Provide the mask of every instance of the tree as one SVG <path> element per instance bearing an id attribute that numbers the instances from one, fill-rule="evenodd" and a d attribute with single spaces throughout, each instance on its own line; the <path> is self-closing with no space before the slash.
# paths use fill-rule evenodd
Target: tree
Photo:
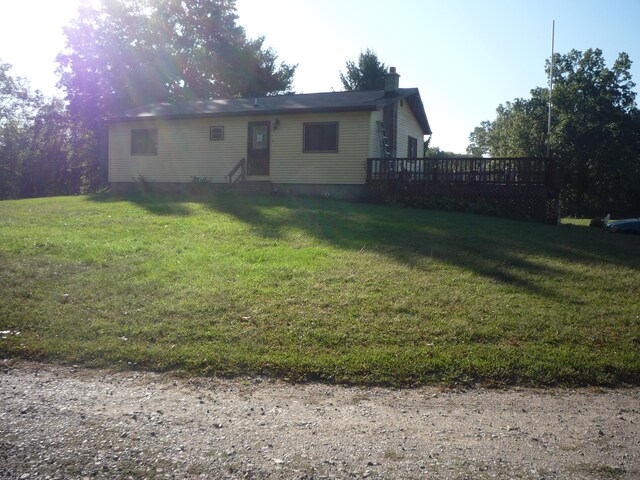
<path id="1" fill-rule="evenodd" d="M 77 128 L 72 121 L 63 102 L 59 99 L 47 99 L 38 92 L 32 92 L 27 81 L 19 77 L 12 77 L 9 73 L 10 65 L 0 63 L 0 199 L 32 197 L 76 193 L 80 192 L 87 176 L 86 165 L 75 160 L 82 157 L 79 151 L 74 150 L 73 133 Z"/>
<path id="2" fill-rule="evenodd" d="M 12 65 L 0 62 L 0 199 L 14 198 L 18 196 L 22 168 L 30 143 L 29 139 L 30 125 L 34 118 L 41 99 L 40 95 L 32 93 L 27 81 L 19 77 L 14 77 L 9 74 Z"/>
<path id="3" fill-rule="evenodd" d="M 345 90 L 348 91 L 354 91 L 377 90 L 384 89 L 384 79 L 387 69 L 386 65 L 380 62 L 376 54 L 368 48 L 364 53 L 360 53 L 357 64 L 352 61 L 346 61 L 346 74 L 340 72 L 339 76 Z"/>
<path id="4" fill-rule="evenodd" d="M 165 101 L 205 100 L 217 97 L 256 96 L 290 91 L 295 67 L 282 63 L 276 64 L 277 56 L 273 50 L 263 48 L 264 37 L 253 41 L 247 38 L 242 27 L 236 25 L 235 6 L 233 0 L 193 0 L 186 2 L 179 0 L 103 0 L 98 7 L 83 4 L 77 17 L 65 31 L 67 38 L 67 49 L 58 56 L 60 79 L 60 85 L 66 89 L 72 112 L 86 118 L 103 116 L 141 105 Z"/>
<path id="5" fill-rule="evenodd" d="M 548 98 L 548 92 L 541 89 L 536 89 L 532 92 L 532 99 L 516 99 L 498 107 L 496 121 L 485 121 L 470 134 L 471 145 L 467 148 L 467 153 L 477 156 L 489 155 L 499 157 L 521 157 L 526 156 L 541 157 L 546 155 L 546 135 L 548 104 L 546 98 Z"/>
<path id="6" fill-rule="evenodd" d="M 460 158 L 467 157 L 470 155 L 456 153 L 442 150 L 438 146 L 433 147 L 429 147 L 427 142 L 425 142 L 425 158 Z"/>
<path id="7" fill-rule="evenodd" d="M 39 197 L 57 195 L 67 195 L 83 192 L 90 190 L 88 183 L 91 173 L 87 171 L 87 165 L 79 159 L 86 158 L 81 149 L 82 145 L 78 138 L 73 138 L 78 129 L 68 112 L 62 100 L 55 98 L 42 102 L 29 128 L 28 145 L 22 166 L 18 194 L 19 198 Z"/>
<path id="8" fill-rule="evenodd" d="M 631 61 L 626 53 L 620 53 L 612 67 L 607 67 L 600 49 L 590 49 L 584 53 L 574 50 L 565 55 L 556 54 L 554 58 L 554 79 L 552 125 L 549 141 L 552 156 L 558 159 L 563 171 L 564 181 L 564 198 L 572 213 L 579 215 L 594 215 L 613 210 L 625 214 L 640 213 L 640 146 L 640 113 L 636 107 L 634 87 L 630 72 Z M 468 152 L 474 155 L 545 157 L 549 89 L 535 88 L 528 99 L 520 99 L 498 106 L 496 120 L 483 122 L 471 134 Z M 547 61 L 547 74 L 551 68 Z"/>

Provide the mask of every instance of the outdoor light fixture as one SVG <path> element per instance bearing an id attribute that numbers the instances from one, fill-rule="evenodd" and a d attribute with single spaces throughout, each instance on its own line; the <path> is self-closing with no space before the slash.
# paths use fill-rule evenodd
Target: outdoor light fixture
<path id="1" fill-rule="evenodd" d="M 279 119 L 275 119 L 273 125 L 273 129 L 276 130 L 277 130 L 280 124 L 280 120 Z"/>

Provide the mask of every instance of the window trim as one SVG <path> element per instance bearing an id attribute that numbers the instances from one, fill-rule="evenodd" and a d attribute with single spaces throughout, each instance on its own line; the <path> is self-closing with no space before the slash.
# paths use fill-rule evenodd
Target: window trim
<path id="1" fill-rule="evenodd" d="M 224 126 L 220 125 L 215 125 L 217 126 L 210 126 L 210 136 L 209 140 L 212 141 L 222 141 L 225 139 L 224 130 Z M 220 133 L 218 138 L 217 139 L 214 135 L 214 131 L 219 131 Z"/>
<path id="2" fill-rule="evenodd" d="M 328 122 L 303 122 L 303 153 L 338 153 L 339 149 L 339 121 L 332 121 Z M 307 126 L 328 126 L 335 126 L 335 148 L 325 149 L 311 149 L 307 148 Z"/>
<path id="3" fill-rule="evenodd" d="M 131 137 L 130 152 L 131 156 L 158 156 L 158 128 L 131 128 Z M 140 135 L 143 131 L 148 136 L 145 142 L 144 149 L 138 149 L 142 144 L 138 141 L 133 141 L 136 134 Z M 148 148 L 150 146 L 153 148 Z"/>

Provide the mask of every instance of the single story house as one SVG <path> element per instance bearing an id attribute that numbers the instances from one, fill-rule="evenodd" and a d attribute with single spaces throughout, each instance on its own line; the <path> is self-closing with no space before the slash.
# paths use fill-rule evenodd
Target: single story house
<path id="1" fill-rule="evenodd" d="M 367 158 L 394 157 L 416 158 L 423 155 L 423 140 L 431 131 L 418 88 L 399 88 L 399 76 L 393 67 L 385 77 L 385 90 L 317 93 L 156 104 L 134 109 L 108 119 L 109 135 L 108 173 L 113 191 L 127 191 L 141 179 L 160 188 L 172 188 L 192 182 L 205 180 L 214 184 L 229 184 L 230 180 L 259 183 L 272 191 L 277 190 L 284 193 L 322 194 L 345 198 L 354 197 L 360 193 L 366 181 Z"/>

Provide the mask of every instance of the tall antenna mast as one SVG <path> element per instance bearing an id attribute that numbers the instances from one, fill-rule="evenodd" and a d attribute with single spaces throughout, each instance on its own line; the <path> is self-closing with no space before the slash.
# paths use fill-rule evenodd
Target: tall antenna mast
<path id="1" fill-rule="evenodd" d="M 552 105 L 553 80 L 554 64 L 554 48 L 555 26 L 555 20 L 553 20 L 552 23 L 551 61 L 550 63 L 549 86 L 549 101 L 548 114 L 547 137 L 547 157 L 550 157 L 550 137 Z"/>

